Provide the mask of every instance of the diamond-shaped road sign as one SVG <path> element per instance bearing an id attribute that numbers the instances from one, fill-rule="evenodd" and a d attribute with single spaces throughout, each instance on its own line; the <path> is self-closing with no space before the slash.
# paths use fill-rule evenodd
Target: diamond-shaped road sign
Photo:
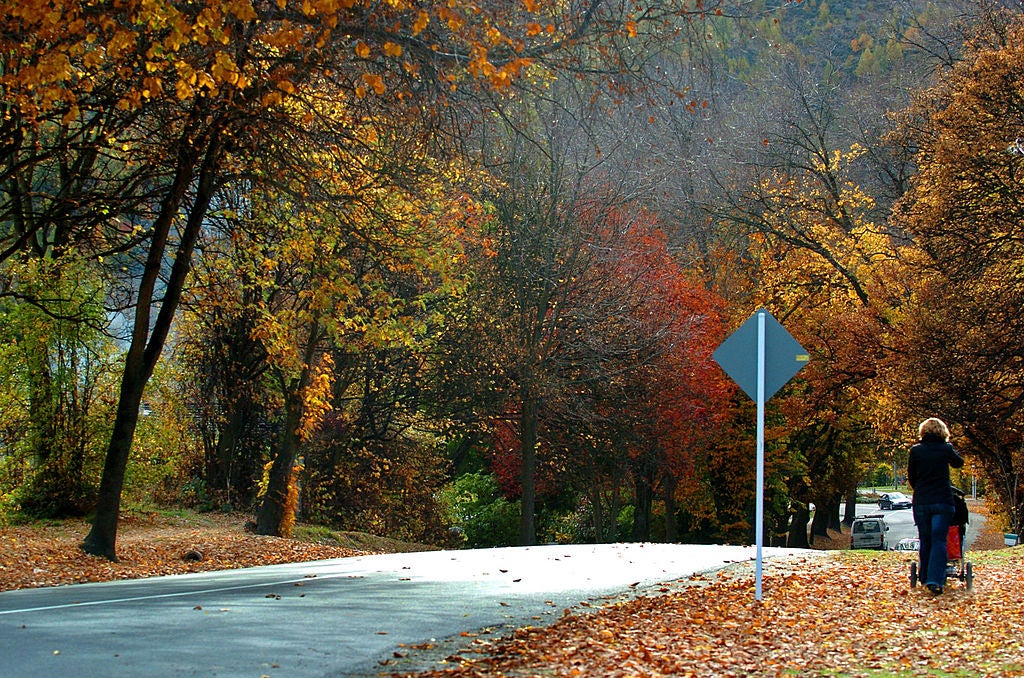
<path id="1" fill-rule="evenodd" d="M 712 357 L 752 400 L 757 401 L 758 355 L 758 314 L 765 313 L 764 384 L 764 400 L 768 400 L 798 372 L 809 361 L 809 356 L 805 350 L 773 316 L 764 309 L 760 309 L 721 344 L 714 352 Z"/>
<path id="2" fill-rule="evenodd" d="M 713 358 L 723 369 L 757 404 L 756 441 L 756 501 L 755 536 L 757 551 L 755 569 L 755 600 L 762 601 L 762 563 L 764 492 L 764 433 L 765 403 L 807 363 L 809 356 L 795 339 L 764 309 L 760 309 L 722 343 L 713 354 Z"/>

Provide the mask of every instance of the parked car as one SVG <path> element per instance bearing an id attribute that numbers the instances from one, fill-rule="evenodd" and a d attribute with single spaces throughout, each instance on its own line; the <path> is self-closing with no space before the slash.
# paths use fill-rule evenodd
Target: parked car
<path id="1" fill-rule="evenodd" d="M 854 520 L 851 531 L 851 549 L 865 549 L 888 550 L 885 535 L 889 528 L 881 514 L 872 514 Z"/>
<path id="2" fill-rule="evenodd" d="M 893 548 L 896 551 L 920 551 L 920 542 L 918 538 L 905 538 L 899 540 Z"/>
<path id="3" fill-rule="evenodd" d="M 908 509 L 912 507 L 912 503 L 911 498 L 904 494 L 899 492 L 889 492 L 881 495 L 878 502 L 880 510 Z"/>

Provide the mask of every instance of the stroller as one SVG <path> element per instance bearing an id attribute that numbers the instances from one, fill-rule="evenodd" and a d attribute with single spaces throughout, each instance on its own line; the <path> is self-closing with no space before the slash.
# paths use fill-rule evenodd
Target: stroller
<path id="1" fill-rule="evenodd" d="M 965 493 L 954 487 L 953 492 L 955 509 L 947 537 L 947 578 L 954 578 L 964 582 L 967 590 L 973 590 L 973 570 L 972 563 L 965 558 L 964 544 L 969 518 L 969 512 L 965 499 Z M 915 587 L 919 581 L 918 574 L 918 562 L 911 563 L 910 572 L 910 582 L 911 588 Z"/>

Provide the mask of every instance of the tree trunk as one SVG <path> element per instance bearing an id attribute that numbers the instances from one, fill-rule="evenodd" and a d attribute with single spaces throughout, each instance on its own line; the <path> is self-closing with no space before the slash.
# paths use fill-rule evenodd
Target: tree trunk
<path id="1" fill-rule="evenodd" d="M 267 490 L 258 514 L 256 532 L 261 535 L 286 536 L 284 523 L 288 510 L 294 510 L 298 507 L 287 507 L 293 468 L 297 457 L 300 440 L 299 428 L 305 413 L 304 393 L 311 381 L 314 370 L 314 361 L 324 335 L 324 329 L 317 318 L 310 322 L 309 333 L 302 355 L 302 369 L 297 377 L 290 379 L 281 371 L 278 376 L 282 391 L 285 395 L 285 421 L 279 435 L 278 452 L 271 467 Z"/>
<path id="2" fill-rule="evenodd" d="M 611 530 L 611 542 L 617 542 L 624 538 L 620 531 L 619 518 L 622 512 L 624 506 L 622 486 L 624 483 L 624 477 L 618 476 L 613 479 L 613 484 L 608 501 L 608 506 L 609 526 Z"/>
<path id="3" fill-rule="evenodd" d="M 101 556 L 116 562 L 116 540 L 120 501 L 127 463 L 138 418 L 138 413 L 145 384 L 148 378 L 143 365 L 135 365 L 130 368 L 126 366 L 122 379 L 120 397 L 99 488 L 95 515 L 91 530 L 80 547 L 87 553 Z"/>
<path id="4" fill-rule="evenodd" d="M 828 517 L 828 510 L 826 506 L 816 503 L 815 508 L 811 522 L 811 543 L 813 544 L 815 537 L 827 537 L 828 533 L 827 531 L 829 518 Z"/>
<path id="5" fill-rule="evenodd" d="M 815 509 L 813 519 L 811 524 L 812 542 L 814 537 L 829 537 L 829 529 L 839 531 L 839 506 L 840 502 L 838 497 L 831 497 L 822 502 L 815 502 Z"/>
<path id="6" fill-rule="evenodd" d="M 603 503 L 600 485 L 598 478 L 593 466 L 590 466 L 588 474 L 588 494 L 591 506 L 591 526 L 593 531 L 595 543 L 604 543 L 606 539 L 605 514 L 603 508 Z"/>
<path id="7" fill-rule="evenodd" d="M 649 541 L 651 532 L 651 518 L 654 490 L 654 468 L 648 459 L 644 458 L 639 461 L 634 469 L 635 490 L 632 538 L 635 541 Z"/>
<path id="8" fill-rule="evenodd" d="M 234 402 L 226 416 L 226 420 L 212 449 L 207 452 L 205 480 L 208 494 L 235 508 L 240 502 L 239 492 L 248 492 L 248 488 L 242 489 L 241 480 L 244 472 L 242 460 L 245 455 L 243 448 L 245 427 L 252 424 L 246 403 Z M 251 498 L 251 494 L 246 495 Z"/>
<path id="9" fill-rule="evenodd" d="M 856 487 L 846 496 L 845 507 L 845 511 L 842 523 L 850 527 L 856 517 L 857 495 Z"/>
<path id="10" fill-rule="evenodd" d="M 536 508 L 536 478 L 537 416 L 538 403 L 526 389 L 523 389 L 520 424 L 521 460 L 520 478 L 521 486 L 521 504 L 519 545 L 527 546 L 536 544 L 535 512 Z"/>
<path id="11" fill-rule="evenodd" d="M 144 389 L 161 354 L 190 269 L 193 250 L 214 191 L 214 178 L 222 147 L 217 134 L 213 134 L 202 163 L 196 195 L 173 256 L 174 261 L 159 303 L 159 310 L 155 324 L 150 325 L 151 312 L 158 303 L 158 284 L 166 257 L 170 232 L 194 173 L 195 151 L 190 143 L 182 142 L 174 181 L 166 196 L 152 230 L 153 234 L 145 267 L 139 288 L 131 341 L 125 360 L 116 415 L 103 469 L 93 525 L 80 547 L 87 553 L 116 560 L 116 534 L 122 488 Z"/>
<path id="12" fill-rule="evenodd" d="M 32 433 L 31 442 L 36 468 L 41 469 L 46 466 L 54 455 L 54 448 L 60 436 L 56 424 L 56 411 L 52 376 L 49 365 L 50 361 L 47 347 L 41 342 L 35 342 L 34 349 L 40 352 L 37 360 L 31 360 L 28 381 L 30 389 L 29 396 L 29 420 Z"/>
<path id="13" fill-rule="evenodd" d="M 206 495 L 212 500 L 220 504 L 230 502 L 230 476 L 232 468 L 231 459 L 237 440 L 239 417 L 236 411 L 232 410 L 226 414 L 224 425 L 215 427 L 215 439 L 205 445 L 204 472 L 203 477 Z"/>
<path id="14" fill-rule="evenodd" d="M 787 541 L 786 545 L 790 548 L 810 548 L 808 537 L 808 524 L 810 521 L 810 512 L 808 508 L 805 504 L 797 504 L 795 511 L 790 522 Z"/>
<path id="15" fill-rule="evenodd" d="M 294 394 L 287 399 L 285 423 L 280 433 L 278 448 L 278 452 L 271 467 L 267 489 L 257 517 L 256 533 L 261 535 L 284 536 L 283 524 L 286 514 L 290 482 L 298 448 L 298 431 L 302 415 L 301 389 L 294 389 Z"/>
<path id="16" fill-rule="evenodd" d="M 837 532 L 841 532 L 841 498 L 837 495 L 829 502 L 828 523 L 828 529 Z"/>
<path id="17" fill-rule="evenodd" d="M 678 540 L 677 509 L 675 498 L 675 493 L 678 480 L 670 473 L 666 473 L 663 478 L 664 488 L 665 512 L 665 541 L 668 543 L 674 543 Z"/>

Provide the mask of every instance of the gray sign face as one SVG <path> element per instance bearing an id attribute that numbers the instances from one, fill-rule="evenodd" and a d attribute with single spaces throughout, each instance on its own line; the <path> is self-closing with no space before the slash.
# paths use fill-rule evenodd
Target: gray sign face
<path id="1" fill-rule="evenodd" d="M 721 344 L 713 354 L 713 358 L 750 398 L 757 401 L 758 341 L 758 316 L 763 313 L 765 317 L 764 396 L 766 402 L 809 361 L 809 356 L 803 348 L 773 316 L 764 309 L 760 309 Z"/>

